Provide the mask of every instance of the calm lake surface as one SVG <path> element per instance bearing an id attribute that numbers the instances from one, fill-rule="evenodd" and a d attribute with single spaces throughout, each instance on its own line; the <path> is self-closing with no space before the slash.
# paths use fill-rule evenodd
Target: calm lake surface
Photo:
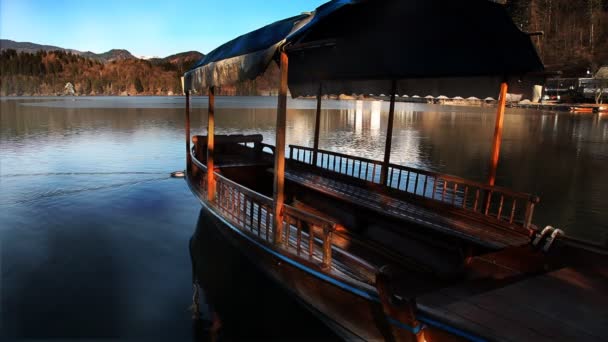
<path id="1" fill-rule="evenodd" d="M 169 178 L 169 173 L 185 168 L 183 97 L 79 97 L 75 98 L 25 98 L 0 100 L 0 297 L 0 336 L 37 338 L 60 337 L 114 337 L 189 340 L 194 336 L 190 316 L 192 267 L 188 247 L 190 238 L 199 225 L 200 206 L 182 179 Z M 607 246 L 608 238 L 608 116 L 507 109 L 501 154 L 496 184 L 540 195 L 541 201 L 536 210 L 534 222 L 539 226 L 554 225 L 573 237 Z M 397 103 L 391 162 L 447 173 L 479 181 L 485 181 L 496 109 Z M 388 103 L 377 101 L 323 101 L 320 148 L 381 160 L 384 149 Z M 273 144 L 276 97 L 217 97 L 216 134 L 262 133 L 266 142 Z M 290 100 L 287 125 L 287 144 L 313 146 L 315 100 Z M 192 134 L 205 134 L 206 97 L 193 98 Z M 315 336 L 332 336 L 312 316 L 299 312 Z M 217 281 L 238 282 L 235 277 L 242 273 L 223 270 L 229 277 L 217 277 Z M 288 305 L 290 312 L 300 310 L 296 304 Z M 252 330 L 242 336 L 263 336 Z"/>

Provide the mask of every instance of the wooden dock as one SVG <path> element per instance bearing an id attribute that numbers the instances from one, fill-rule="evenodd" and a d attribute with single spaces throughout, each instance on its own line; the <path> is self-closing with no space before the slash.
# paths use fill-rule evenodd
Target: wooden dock
<path id="1" fill-rule="evenodd" d="M 480 338 L 495 341 L 608 341 L 608 274 L 581 268 L 563 268 L 558 270 L 526 279 L 500 288 L 472 295 L 463 289 L 470 289 L 466 283 L 417 298 L 418 308 L 421 316 L 429 320 L 439 320 L 450 323 L 467 331 L 474 331 Z"/>
<path id="2" fill-rule="evenodd" d="M 608 112 L 608 104 L 578 104 L 556 103 L 512 103 L 507 106 L 514 108 L 533 109 L 539 110 L 558 111 L 578 113 L 603 113 Z"/>

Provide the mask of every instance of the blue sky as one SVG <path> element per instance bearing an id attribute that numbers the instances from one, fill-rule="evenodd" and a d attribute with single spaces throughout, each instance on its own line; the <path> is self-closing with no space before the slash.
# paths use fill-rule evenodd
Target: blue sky
<path id="1" fill-rule="evenodd" d="M 0 0 L 0 38 L 18 41 L 25 41 L 99 53 L 115 48 L 127 49 L 136 56 L 157 56 L 162 57 L 179 52 L 194 50 L 206 53 L 225 42 L 237 36 L 265 25 L 274 21 L 306 11 L 311 11 L 327 0 L 159 0 L 96 0 Z"/>

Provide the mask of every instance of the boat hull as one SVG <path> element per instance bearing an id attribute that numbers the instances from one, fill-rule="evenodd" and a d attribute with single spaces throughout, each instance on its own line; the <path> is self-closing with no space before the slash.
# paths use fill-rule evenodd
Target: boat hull
<path id="1" fill-rule="evenodd" d="M 203 209 L 208 215 L 213 227 L 237 250 L 245 256 L 261 271 L 292 295 L 308 309 L 339 335 L 349 340 L 381 340 L 392 339 L 391 332 L 391 325 L 384 314 L 379 299 L 371 294 L 355 293 L 357 289 L 348 289 L 348 284 L 339 284 L 334 280 L 307 266 L 296 262 L 268 248 L 234 226 L 209 206 L 205 201 L 201 199 Z"/>

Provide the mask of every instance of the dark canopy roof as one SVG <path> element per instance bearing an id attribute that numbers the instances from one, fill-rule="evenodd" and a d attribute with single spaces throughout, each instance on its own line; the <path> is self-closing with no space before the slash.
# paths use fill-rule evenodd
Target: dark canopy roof
<path id="1" fill-rule="evenodd" d="M 192 69 L 195 69 L 213 62 L 217 62 L 226 59 L 242 55 L 253 53 L 260 50 L 265 50 L 282 41 L 291 31 L 295 23 L 304 18 L 309 16 L 305 14 L 300 15 L 284 19 L 265 26 L 261 28 L 238 37 L 224 44 L 210 52 L 194 65 Z"/>
<path id="2" fill-rule="evenodd" d="M 289 58 L 289 86 L 292 96 L 317 94 L 320 82 L 324 94 L 355 93 L 389 94 L 392 80 L 397 80 L 397 93 L 404 94 L 488 97 L 497 95 L 499 83 L 504 80 L 517 80 L 526 73 L 543 71 L 542 64 L 529 37 L 515 26 L 501 5 L 485 0 L 450 1 L 438 0 L 333 0 L 319 7 L 313 14 L 294 17 L 272 24 L 231 41 L 213 51 L 186 74 L 186 88 L 214 86 L 245 79 L 252 79 L 263 72 L 280 47 L 285 47 Z"/>
<path id="3" fill-rule="evenodd" d="M 202 58 L 192 69 L 185 73 L 184 81 L 185 90 L 191 90 L 197 88 L 206 88 L 212 86 L 219 86 L 253 78 L 264 72 L 280 45 L 285 41 L 285 37 L 293 30 L 297 23 L 310 16 L 303 14 L 278 21 L 238 37 L 226 43 L 215 49 Z"/>

